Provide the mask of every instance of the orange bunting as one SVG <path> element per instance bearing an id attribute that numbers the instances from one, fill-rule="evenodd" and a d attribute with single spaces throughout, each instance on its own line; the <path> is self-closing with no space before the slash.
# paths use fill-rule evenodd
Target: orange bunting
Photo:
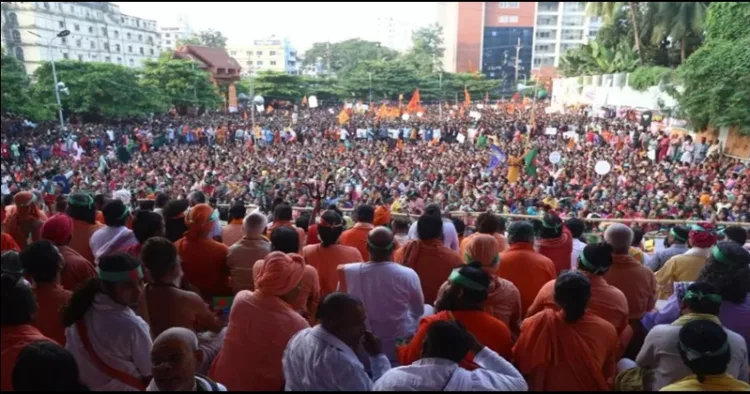
<path id="1" fill-rule="evenodd" d="M 342 125 L 348 122 L 350 118 L 349 115 L 346 110 L 342 110 L 339 115 L 338 118 L 340 124 Z"/>

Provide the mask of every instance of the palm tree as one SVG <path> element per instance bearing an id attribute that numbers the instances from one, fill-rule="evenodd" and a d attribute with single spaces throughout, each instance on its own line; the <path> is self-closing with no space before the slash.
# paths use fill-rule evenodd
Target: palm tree
<path id="1" fill-rule="evenodd" d="M 641 42 L 638 23 L 639 3 L 637 2 L 589 2 L 587 5 L 587 11 L 588 15 L 592 16 L 594 15 L 603 17 L 606 23 L 612 23 L 617 12 L 619 10 L 626 6 L 628 7 L 634 34 L 634 39 L 636 51 L 641 62 L 643 61 L 643 55 L 641 49 Z"/>
<path id="2" fill-rule="evenodd" d="M 680 43 L 680 52 L 681 62 L 684 62 L 687 56 L 687 43 L 689 38 L 694 37 L 700 37 L 704 31 L 707 15 L 707 3 L 703 2 L 657 2 L 656 9 L 652 41 L 659 42 L 666 37 L 670 37 L 674 41 Z"/>

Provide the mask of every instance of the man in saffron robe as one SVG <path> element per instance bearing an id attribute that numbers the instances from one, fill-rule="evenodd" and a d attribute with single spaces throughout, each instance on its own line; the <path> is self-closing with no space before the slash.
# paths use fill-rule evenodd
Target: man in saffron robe
<path id="1" fill-rule="evenodd" d="M 500 227 L 505 226 L 500 223 L 503 219 L 489 212 L 485 212 L 478 216 L 476 222 L 477 233 L 472 234 L 460 241 L 459 256 L 463 258 L 466 254 L 466 249 L 468 245 L 474 237 L 480 234 L 487 234 L 494 237 L 498 246 L 498 251 L 501 252 L 505 251 L 508 247 L 507 241 L 504 235 L 497 232 Z"/>
<path id="2" fill-rule="evenodd" d="M 241 203 L 235 203 L 229 210 L 229 222 L 222 230 L 222 241 L 226 246 L 230 247 L 242 239 L 245 235 L 243 224 L 243 221 L 246 215 L 246 207 Z"/>
<path id="3" fill-rule="evenodd" d="M 374 228 L 374 209 L 369 205 L 361 205 L 356 208 L 355 213 L 357 222 L 352 229 L 344 231 L 339 239 L 339 243 L 342 245 L 353 247 L 359 251 L 364 261 L 368 261 L 370 256 L 367 247 L 367 240 L 369 232 Z"/>
<path id="4" fill-rule="evenodd" d="M 17 245 L 22 249 L 32 242 L 40 239 L 40 230 L 44 220 L 44 215 L 38 208 L 36 202 L 36 196 L 30 192 L 20 192 L 14 196 L 14 204 L 17 210 L 6 219 L 6 230 L 9 235 L 12 236 Z"/>
<path id="5" fill-rule="evenodd" d="M 300 240 L 299 241 L 300 248 L 297 253 L 301 253 L 302 249 L 305 245 L 306 237 L 304 230 L 297 227 L 292 223 L 293 210 L 289 204 L 284 203 L 278 205 L 274 210 L 274 221 L 267 231 L 266 236 L 270 238 L 271 233 L 278 227 L 288 227 L 294 229 L 298 234 Z"/>
<path id="6" fill-rule="evenodd" d="M 513 223 L 508 230 L 508 239 L 510 246 L 508 250 L 500 254 L 500 263 L 497 273 L 499 277 L 506 279 L 515 285 L 520 294 L 523 315 L 525 316 L 529 307 L 531 306 L 539 291 L 544 285 L 555 278 L 555 269 L 552 261 L 534 250 L 534 229 L 532 224 L 526 221 Z"/>
<path id="7" fill-rule="evenodd" d="M 466 263 L 479 262 L 482 268 L 491 278 L 488 290 L 488 297 L 484 304 L 484 311 L 502 321 L 509 327 L 514 338 L 518 337 L 521 322 L 524 317 L 521 304 L 520 293 L 513 283 L 496 275 L 500 261 L 497 241 L 492 235 L 484 234 L 479 234 L 472 238 L 467 246 L 465 255 Z M 441 287 L 438 294 L 439 300 L 450 282 L 446 281 Z"/>
<path id="8" fill-rule="evenodd" d="M 432 215 L 422 215 L 419 219 L 417 224 L 418 240 L 411 241 L 396 251 L 394 255 L 394 261 L 414 270 L 419 276 L 426 304 L 433 305 L 436 299 L 439 288 L 449 277 L 453 269 L 463 265 L 463 260 L 453 251 L 445 246 L 442 239 L 442 221 L 440 217 Z"/>
<path id="9" fill-rule="evenodd" d="M 374 218 L 373 225 L 376 226 L 385 226 L 389 225 L 391 221 L 390 204 L 386 201 L 376 207 L 374 214 Z"/>
<path id="10" fill-rule="evenodd" d="M 480 267 L 476 262 L 452 271 L 449 277 L 449 285 L 435 305 L 436 314 L 422 319 L 415 335 L 408 344 L 398 349 L 399 362 L 403 365 L 409 365 L 420 358 L 423 347 L 429 328 L 434 322 L 443 320 L 458 321 L 480 342 L 504 358 L 509 358 L 511 354 L 512 342 L 510 331 L 505 323 L 495 318 L 483 310 L 483 305 L 486 300 L 490 283 L 490 277 Z M 473 371 L 477 366 L 473 361 L 475 353 L 469 353 L 461 363 L 463 367 Z"/>
<path id="11" fill-rule="evenodd" d="M 253 390 L 279 391 L 284 389 L 284 381 L 282 367 L 283 353 L 289 340 L 298 332 L 309 327 L 308 322 L 291 307 L 290 303 L 296 298 L 304 273 L 305 261 L 299 256 L 285 254 L 281 252 L 272 252 L 265 258 L 262 267 L 254 273 L 255 290 L 251 292 L 246 290 L 239 292 L 235 298 L 230 312 L 228 329 L 222 349 L 212 365 L 209 375 L 212 379 L 222 382 L 230 391 Z"/>
<path id="12" fill-rule="evenodd" d="M 0 232 L 0 236 L 2 242 L 0 246 L 0 252 L 13 251 L 20 252 L 20 248 L 13 238 L 13 237 L 8 234 L 4 232 Z"/>
<path id="13" fill-rule="evenodd" d="M 94 199 L 90 195 L 83 193 L 76 193 L 69 196 L 66 211 L 67 215 L 73 220 L 72 238 L 69 243 L 70 248 L 79 254 L 88 261 L 93 264 L 95 260 L 94 255 L 90 246 L 90 241 L 92 234 L 106 225 L 96 222 L 95 218 L 96 212 Z"/>
<path id="14" fill-rule="evenodd" d="M 554 299 L 560 310 L 547 309 L 525 320 L 522 325 L 521 334 L 513 349 L 513 357 L 514 363 L 526 378 L 531 391 L 607 391 L 611 390 L 616 371 L 617 334 L 612 324 L 588 311 L 587 304 L 594 297 L 588 277 L 579 271 L 567 271 L 562 273 L 554 283 Z"/>
<path id="15" fill-rule="evenodd" d="M 183 263 L 183 268 L 187 281 L 197 288 L 205 300 L 210 300 L 214 297 L 230 296 L 232 293 L 228 283 L 228 270 L 226 264 L 228 246 L 208 238 L 214 225 L 212 218 L 213 209 L 208 204 L 198 204 L 191 209 L 185 219 L 188 229 L 184 237 L 175 242 L 180 257 Z"/>
<path id="16" fill-rule="evenodd" d="M 538 241 L 538 252 L 543 255 L 551 259 L 555 265 L 556 275 L 563 271 L 571 268 L 570 255 L 571 257 L 573 246 L 573 238 L 570 232 L 564 225 L 562 221 L 557 214 L 551 212 L 547 212 L 542 219 L 542 228 L 540 234 L 540 238 Z"/>
<path id="17" fill-rule="evenodd" d="M 65 214 L 57 214 L 48 219 L 43 225 L 41 231 L 41 235 L 42 239 L 50 241 L 57 247 L 63 258 L 63 265 L 61 275 L 61 284 L 64 289 L 71 291 L 75 291 L 87 280 L 97 275 L 95 266 L 68 245 L 72 238 L 73 224 L 73 220 Z"/>

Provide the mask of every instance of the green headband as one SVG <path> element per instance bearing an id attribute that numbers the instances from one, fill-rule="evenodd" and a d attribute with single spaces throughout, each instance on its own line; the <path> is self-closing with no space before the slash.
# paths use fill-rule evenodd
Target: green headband
<path id="1" fill-rule="evenodd" d="M 483 286 L 471 279 L 461 274 L 458 269 L 453 270 L 448 279 L 452 283 L 458 285 L 467 289 L 478 291 L 488 291 L 487 287 Z"/>
<path id="2" fill-rule="evenodd" d="M 674 238 L 679 241 L 686 242 L 687 242 L 687 239 L 677 233 L 674 229 L 674 226 L 671 230 L 670 228 L 670 233 L 672 236 Z"/>
<path id="3" fill-rule="evenodd" d="M 579 260 L 581 264 L 582 265 L 593 272 L 593 273 L 598 274 L 607 272 L 608 268 L 597 267 L 590 263 L 586 257 L 584 252 L 582 251 L 579 256 Z"/>
<path id="4" fill-rule="evenodd" d="M 379 246 L 374 244 L 370 241 L 368 239 L 367 243 L 368 247 L 374 250 L 378 250 L 389 251 L 393 249 L 395 245 L 394 241 L 391 241 L 388 245 L 384 246 Z"/>
<path id="5" fill-rule="evenodd" d="M 91 196 L 87 194 L 80 195 L 84 197 L 85 197 L 86 201 L 81 201 L 78 199 L 73 195 L 71 195 L 68 199 L 68 204 L 77 206 L 86 207 L 90 209 L 92 208 L 94 204 L 94 200 Z"/>
<path id="6" fill-rule="evenodd" d="M 693 300 L 702 301 L 704 298 L 717 304 L 721 304 L 723 298 L 718 294 L 695 292 L 688 290 L 683 296 L 683 301 L 688 300 Z"/>
<path id="7" fill-rule="evenodd" d="M 127 207 L 126 206 L 124 211 L 118 219 L 119 220 L 121 220 L 127 217 L 127 215 L 130 213 L 130 209 Z"/>
<path id="8" fill-rule="evenodd" d="M 550 224 L 545 220 L 543 218 L 542 223 L 542 224 L 544 228 L 553 229 L 557 230 L 558 229 L 562 226 L 562 223 L 555 225 Z"/>
<path id="9" fill-rule="evenodd" d="M 142 268 L 143 267 L 139 266 L 129 271 L 104 271 L 100 269 L 102 268 L 97 268 L 98 274 L 98 278 L 103 281 L 117 283 L 129 282 L 133 281 L 137 282 L 144 278 Z"/>
<path id="10" fill-rule="evenodd" d="M 471 256 L 469 253 L 465 253 L 465 260 L 466 264 L 469 264 L 475 261 L 479 261 Z M 488 266 L 490 267 L 494 267 L 495 266 L 499 263 L 499 259 L 500 259 L 499 255 L 496 255 L 492 260 Z"/>
<path id="11" fill-rule="evenodd" d="M 726 340 L 721 347 L 715 351 L 700 352 L 689 347 L 681 341 L 679 343 L 680 348 L 686 353 L 687 361 L 693 361 L 701 358 L 714 357 L 721 355 L 729 351 L 729 344 Z"/>
<path id="12" fill-rule="evenodd" d="M 722 264 L 726 264 L 727 265 L 731 263 L 729 259 L 721 252 L 717 244 L 712 249 L 712 255 L 715 261 L 716 261 Z"/>

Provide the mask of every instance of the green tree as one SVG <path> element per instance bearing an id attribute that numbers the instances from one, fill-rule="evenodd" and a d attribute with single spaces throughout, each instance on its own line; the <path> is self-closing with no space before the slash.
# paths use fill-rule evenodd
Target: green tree
<path id="1" fill-rule="evenodd" d="M 299 101 L 305 95 L 305 86 L 301 77 L 296 75 L 290 75 L 283 72 L 266 71 L 260 73 L 254 78 L 253 82 L 255 94 L 265 97 L 267 104 L 271 100 L 276 100 Z"/>
<path id="2" fill-rule="evenodd" d="M 638 2 L 589 2 L 587 6 L 587 13 L 590 15 L 595 15 L 602 16 L 606 23 L 612 23 L 619 10 L 626 6 L 628 8 L 632 26 L 635 46 L 636 51 L 641 62 L 643 62 L 643 54 L 641 50 L 641 39 L 639 31 L 639 25 L 638 20 L 641 14 L 640 3 Z"/>
<path id="3" fill-rule="evenodd" d="M 707 5 L 703 2 L 657 2 L 649 4 L 649 8 L 655 9 L 654 15 L 654 19 L 648 22 L 654 24 L 651 40 L 653 44 L 657 44 L 669 37 L 675 42 L 679 42 L 680 52 L 680 62 L 684 62 L 688 55 L 688 44 L 691 39 L 696 39 L 700 40 L 704 32 L 707 15 Z"/>
<path id="4" fill-rule="evenodd" d="M 709 127 L 737 127 L 743 134 L 750 134 L 750 66 L 750 32 L 747 28 L 747 22 L 750 17 L 750 3 L 715 2 L 710 4 L 706 28 L 707 38 L 706 43 L 688 58 L 678 70 L 678 76 L 684 93 L 678 96 L 680 112 L 686 116 L 695 128 L 699 130 Z"/>
<path id="5" fill-rule="evenodd" d="M 412 34 L 412 48 L 404 55 L 404 59 L 410 62 L 419 70 L 423 72 L 431 73 L 442 70 L 442 59 L 444 52 L 442 33 L 442 28 L 438 23 L 415 30 Z"/>
<path id="6" fill-rule="evenodd" d="M 227 39 L 220 31 L 216 31 L 212 29 L 207 29 L 184 39 L 178 40 L 178 45 L 194 45 L 226 49 L 226 45 Z"/>
<path id="7" fill-rule="evenodd" d="M 571 76 L 628 72 L 635 70 L 639 63 L 636 53 L 625 43 L 621 43 L 615 48 L 611 49 L 606 47 L 595 41 L 589 43 L 568 51 L 561 59 L 560 64 L 560 68 L 564 75 Z"/>
<path id="8" fill-rule="evenodd" d="M 190 106 L 198 106 L 210 109 L 218 107 L 222 102 L 217 90 L 212 83 L 208 72 L 199 69 L 190 61 L 186 60 L 162 58 L 158 60 L 146 62 L 141 79 L 141 84 L 159 91 L 166 105 L 175 105 L 182 113 Z"/>
<path id="9" fill-rule="evenodd" d="M 143 85 L 136 70 L 123 66 L 109 63 L 95 62 L 64 61 L 56 63 L 58 81 L 64 82 L 70 94 L 61 96 L 63 109 L 67 112 L 95 118 L 122 118 L 142 116 L 154 112 L 162 112 L 166 109 L 159 91 L 151 87 Z M 47 108 L 56 108 L 52 70 L 50 63 L 45 63 L 35 71 L 34 78 L 37 82 L 32 89 L 32 98 Z"/>
<path id="10" fill-rule="evenodd" d="M 340 77 L 345 76 L 355 68 L 361 62 L 376 60 L 392 60 L 398 58 L 398 52 L 392 49 L 383 46 L 378 42 L 367 41 L 359 39 L 352 39 L 336 43 L 315 43 L 310 49 L 305 52 L 303 65 L 307 65 L 316 64 L 319 58 L 324 68 L 328 73 L 333 73 Z"/>
<path id="11" fill-rule="evenodd" d="M 30 82 L 21 62 L 14 57 L 6 55 L 4 49 L 1 55 L 0 90 L 2 97 L 0 104 L 2 113 L 12 113 L 28 117 L 35 121 L 46 120 L 52 118 L 54 108 L 48 108 L 35 102 L 31 97 Z"/>

